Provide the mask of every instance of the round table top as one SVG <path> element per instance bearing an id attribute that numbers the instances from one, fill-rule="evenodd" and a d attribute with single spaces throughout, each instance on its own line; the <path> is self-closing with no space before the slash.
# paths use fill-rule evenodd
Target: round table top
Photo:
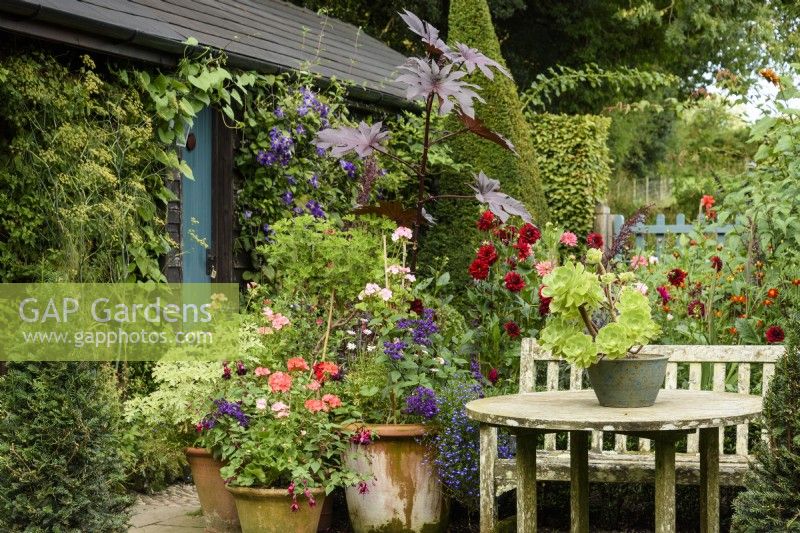
<path id="1" fill-rule="evenodd" d="M 762 412 L 762 400 L 761 396 L 704 391 L 676 390 L 661 390 L 654 406 L 641 408 L 614 408 L 600 406 L 593 390 L 568 391 L 553 391 L 490 397 L 472 401 L 466 405 L 467 414 L 472 419 L 493 425 L 548 430 L 592 430 L 626 432 L 680 431 L 711 427 L 719 427 L 748 422 Z"/>

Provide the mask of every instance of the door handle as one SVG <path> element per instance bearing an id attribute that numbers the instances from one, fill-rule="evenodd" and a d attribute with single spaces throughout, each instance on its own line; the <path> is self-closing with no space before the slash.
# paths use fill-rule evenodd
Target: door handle
<path id="1" fill-rule="evenodd" d="M 206 248 L 206 273 L 211 279 L 215 279 L 217 274 L 216 267 L 216 259 L 215 255 L 210 248 Z"/>

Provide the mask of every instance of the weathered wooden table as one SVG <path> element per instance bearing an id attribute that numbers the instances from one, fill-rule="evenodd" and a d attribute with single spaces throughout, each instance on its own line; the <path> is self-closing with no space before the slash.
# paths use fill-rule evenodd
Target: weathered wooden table
<path id="1" fill-rule="evenodd" d="M 741 394 L 682 390 L 661 390 L 653 407 L 628 409 L 601 407 L 592 390 L 576 391 L 555 391 L 490 397 L 469 402 L 466 407 L 469 417 L 480 422 L 483 430 L 489 426 L 506 427 L 517 435 L 517 529 L 519 533 L 535 533 L 537 525 L 536 505 L 536 446 L 538 433 L 568 431 L 570 438 L 571 488 L 571 531 L 578 533 L 588 532 L 588 459 L 589 441 L 592 430 L 610 431 L 655 440 L 655 523 L 657 532 L 675 532 L 675 442 L 686 434 L 700 430 L 700 463 L 701 531 L 706 532 L 719 532 L 719 428 L 747 422 L 761 414 L 762 402 L 761 397 Z M 492 486 L 482 479 L 481 488 Z M 481 533 L 489 533 L 482 522 Z"/>

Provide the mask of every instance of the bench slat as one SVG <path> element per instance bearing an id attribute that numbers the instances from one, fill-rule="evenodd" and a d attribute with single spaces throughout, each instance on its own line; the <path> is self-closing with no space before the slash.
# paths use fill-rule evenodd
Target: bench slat
<path id="1" fill-rule="evenodd" d="M 528 393 L 536 391 L 536 366 L 537 356 L 543 352 L 533 338 L 527 338 L 522 341 L 521 349 L 520 372 L 520 380 L 519 389 L 520 393 Z"/>
<path id="2" fill-rule="evenodd" d="M 748 452 L 748 442 L 749 424 L 746 423 L 737 425 L 736 430 L 736 454 L 746 455 Z M 750 386 L 751 368 L 749 363 L 740 363 L 738 369 L 738 392 L 741 394 L 749 394 L 750 390 Z"/>
<path id="3" fill-rule="evenodd" d="M 702 364 L 697 362 L 689 363 L 689 390 L 701 390 L 702 368 Z M 699 440 L 697 431 L 687 436 L 687 453 L 697 453 L 699 449 Z"/>
<path id="4" fill-rule="evenodd" d="M 765 363 L 762 368 L 762 397 L 765 397 L 769 386 L 775 373 L 775 364 Z M 765 426 L 762 430 L 762 439 L 765 443 L 768 441 L 768 434 Z"/>
<path id="5" fill-rule="evenodd" d="M 718 392 L 725 392 L 726 364 L 725 362 L 713 363 L 713 391 Z M 721 456 L 724 452 L 724 428 L 719 428 L 719 452 Z"/>
<path id="6" fill-rule="evenodd" d="M 570 371 L 570 390 L 581 390 L 582 386 L 583 370 L 571 364 Z"/>
<path id="7" fill-rule="evenodd" d="M 784 347 L 777 345 L 747 346 L 709 345 L 645 345 L 640 352 L 668 356 L 672 362 L 688 363 L 697 362 L 706 362 L 713 363 L 722 361 L 734 363 L 738 362 L 761 363 L 775 363 L 784 352 Z M 536 359 L 543 361 L 561 359 L 541 349 L 540 353 L 533 354 Z"/>
<path id="8" fill-rule="evenodd" d="M 547 363 L 546 384 L 546 390 L 551 391 L 558 390 L 559 372 L 559 361 L 550 361 Z M 544 439 L 544 449 L 551 451 L 556 449 L 556 433 L 546 433 Z"/>
<path id="9" fill-rule="evenodd" d="M 669 362 L 668 361 L 667 365 L 665 381 L 665 389 L 673 390 L 677 388 L 677 363 Z"/>

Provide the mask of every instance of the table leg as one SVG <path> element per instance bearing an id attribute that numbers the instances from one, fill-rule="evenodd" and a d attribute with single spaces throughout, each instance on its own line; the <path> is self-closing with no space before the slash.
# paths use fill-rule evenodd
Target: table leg
<path id="1" fill-rule="evenodd" d="M 517 450 L 516 459 L 517 481 L 517 533 L 535 533 L 537 529 L 537 498 L 536 475 L 536 453 L 537 433 L 533 431 L 520 431 L 517 435 Z"/>
<path id="2" fill-rule="evenodd" d="M 701 533 L 718 533 L 720 529 L 720 523 L 719 508 L 720 504 L 719 495 L 719 428 L 714 427 L 700 429 L 699 441 L 700 453 L 700 493 Z"/>
<path id="3" fill-rule="evenodd" d="M 479 431 L 480 439 L 480 465 L 480 533 L 494 533 L 497 525 L 497 512 L 495 504 L 495 461 L 497 457 L 497 431 L 495 427 L 480 423 Z"/>
<path id="4" fill-rule="evenodd" d="M 588 465 L 589 433 L 584 431 L 570 431 L 570 457 L 571 483 L 570 487 L 571 503 L 571 533 L 588 533 L 589 529 L 588 522 L 589 479 L 588 474 Z"/>
<path id="5" fill-rule="evenodd" d="M 669 436 L 656 439 L 655 446 L 655 531 L 659 533 L 675 533 L 676 524 L 675 501 L 675 441 Z"/>

